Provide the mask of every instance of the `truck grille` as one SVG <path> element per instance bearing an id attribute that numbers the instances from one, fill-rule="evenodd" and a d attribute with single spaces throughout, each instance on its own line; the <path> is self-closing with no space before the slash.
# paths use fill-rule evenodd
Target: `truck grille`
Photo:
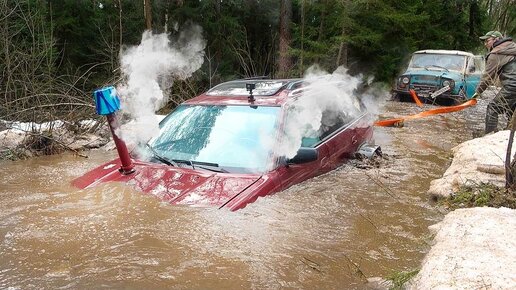
<path id="1" fill-rule="evenodd" d="M 428 94 L 435 91 L 439 89 L 439 87 L 437 86 L 425 85 L 419 84 L 415 84 L 414 83 L 413 88 L 416 92 L 417 93 L 423 93 Z"/>
<path id="2" fill-rule="evenodd" d="M 437 81 L 439 77 L 428 75 L 416 75 L 412 77 L 414 82 L 425 81 L 430 81 L 435 82 Z"/>

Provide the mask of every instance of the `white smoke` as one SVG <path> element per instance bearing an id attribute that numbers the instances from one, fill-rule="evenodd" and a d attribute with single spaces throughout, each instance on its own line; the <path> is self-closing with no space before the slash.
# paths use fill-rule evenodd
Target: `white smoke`
<path id="1" fill-rule="evenodd" d="M 361 110 L 359 101 L 357 97 L 357 90 L 362 83 L 361 76 L 354 77 L 348 74 L 346 68 L 342 67 L 337 68 L 332 74 L 321 70 L 318 66 L 312 66 L 306 72 L 303 80 L 305 84 L 299 97 L 294 106 L 291 107 L 285 129 L 286 138 L 281 143 L 280 147 L 276 149 L 276 154 L 290 158 L 294 157 L 301 146 L 303 137 L 316 137 L 322 130 L 335 124 L 343 116 L 347 119 L 352 120 L 363 114 L 365 110 Z M 372 110 L 377 115 L 376 103 L 368 102 L 367 110 Z M 372 125 L 373 118 L 368 118 L 368 125 Z M 372 95 L 368 95 L 367 98 L 372 100 Z"/>
<path id="2" fill-rule="evenodd" d="M 204 60 L 204 50 L 206 43 L 202 36 L 202 27 L 193 24 L 190 28 L 181 32 L 177 40 L 172 43 L 168 33 L 154 35 L 151 31 L 144 31 L 140 45 L 126 48 L 121 54 L 121 69 L 124 82 L 117 86 L 117 92 L 121 99 L 121 110 L 130 117 L 131 121 L 121 126 L 117 131 L 117 135 L 126 142 L 130 144 L 144 143 L 159 133 L 159 121 L 155 113 L 159 109 L 167 102 L 168 96 L 165 89 L 171 87 L 174 79 L 185 79 L 189 77 L 200 68 Z"/>

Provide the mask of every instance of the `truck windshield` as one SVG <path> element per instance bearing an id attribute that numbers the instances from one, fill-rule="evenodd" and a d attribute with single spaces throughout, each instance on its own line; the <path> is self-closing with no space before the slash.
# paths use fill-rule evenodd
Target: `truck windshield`
<path id="1" fill-rule="evenodd" d="M 177 160 L 202 162 L 215 164 L 227 172 L 244 173 L 262 173 L 269 167 L 276 125 L 281 107 L 252 106 L 206 105 L 181 105 L 160 123 L 160 134 L 148 142 L 154 154 L 172 161 Z"/>
<path id="2" fill-rule="evenodd" d="M 416 69 L 439 70 L 444 70 L 463 71 L 464 69 L 466 57 L 463 55 L 441 54 L 436 54 L 427 53 L 423 54 L 415 54 L 413 55 L 408 68 Z"/>

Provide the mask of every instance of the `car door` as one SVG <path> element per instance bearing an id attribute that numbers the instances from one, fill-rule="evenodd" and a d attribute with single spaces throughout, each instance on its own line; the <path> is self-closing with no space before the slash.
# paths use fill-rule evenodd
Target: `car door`
<path id="1" fill-rule="evenodd" d="M 468 99 L 474 94 L 482 75 L 484 68 L 484 61 L 482 56 L 476 56 L 474 57 L 468 57 L 468 62 L 465 74 L 465 92 Z"/>
<path id="2" fill-rule="evenodd" d="M 349 112 L 336 112 L 333 110 L 323 113 L 323 120 L 316 136 L 304 137 L 302 141 L 302 146 L 315 148 L 318 152 L 318 158 L 316 161 L 300 164 L 289 164 L 285 166 L 280 166 L 277 171 L 278 177 L 284 189 L 312 177 L 325 173 L 338 167 L 346 160 L 350 158 L 360 145 L 372 136 L 372 128 L 366 121 L 366 114 L 362 103 L 357 100 L 355 104 L 357 111 L 353 113 Z"/>
<path id="3" fill-rule="evenodd" d="M 281 191 L 293 185 L 315 176 L 319 175 L 325 172 L 324 170 L 324 166 L 328 161 L 329 155 L 328 149 L 324 142 L 321 140 L 320 136 L 304 136 L 301 141 L 301 147 L 308 147 L 316 149 L 318 153 L 318 157 L 316 161 L 299 164 L 292 164 L 288 162 L 288 160 L 281 161 L 279 167 L 276 171 L 277 180 L 281 183 Z"/>
<path id="4" fill-rule="evenodd" d="M 327 162 L 329 155 L 327 151 L 327 147 L 320 144 L 320 146 L 315 147 L 318 152 L 318 158 L 316 161 L 300 164 L 283 164 L 278 167 L 274 175 L 281 184 L 281 191 L 303 181 L 321 174 L 325 172 L 323 164 Z"/>
<path id="5" fill-rule="evenodd" d="M 358 150 L 360 146 L 371 141 L 373 133 L 372 127 L 368 120 L 368 114 L 365 113 L 344 124 L 334 132 L 323 140 L 323 145 L 326 149 L 328 157 L 322 164 L 322 170 L 327 171 L 332 170 L 343 164 L 348 159 L 354 158 L 354 155 Z"/>

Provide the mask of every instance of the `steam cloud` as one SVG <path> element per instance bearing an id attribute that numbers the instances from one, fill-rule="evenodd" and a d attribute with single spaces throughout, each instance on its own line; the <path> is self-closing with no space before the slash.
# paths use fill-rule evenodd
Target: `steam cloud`
<path id="1" fill-rule="evenodd" d="M 321 70 L 318 66 L 311 66 L 305 74 L 304 81 L 307 84 L 302 88 L 302 92 L 296 104 L 292 109 L 289 116 L 289 120 L 285 127 L 286 138 L 277 149 L 275 153 L 291 158 L 294 157 L 298 150 L 301 146 L 303 137 L 316 137 L 320 131 L 326 127 L 330 127 L 336 123 L 339 117 L 346 117 L 346 119 L 354 119 L 364 113 L 360 108 L 359 102 L 356 91 L 362 82 L 361 76 L 355 77 L 348 74 L 346 68 L 342 67 L 337 68 L 332 74 Z M 369 91 L 363 99 L 366 109 L 374 114 L 378 113 L 377 104 L 373 99 L 373 91 Z M 372 115 L 365 125 L 372 125 L 373 119 Z"/>
<path id="2" fill-rule="evenodd" d="M 193 25 L 187 29 L 182 31 L 177 39 L 172 43 L 167 33 L 153 35 L 149 30 L 143 33 L 140 45 L 127 48 L 121 54 L 121 68 L 124 82 L 117 86 L 117 92 L 121 99 L 121 104 L 123 112 L 130 117 L 130 121 L 120 127 L 116 132 L 119 137 L 129 144 L 144 143 L 159 133 L 159 120 L 155 113 L 160 107 L 166 103 L 168 97 L 166 89 L 172 86 L 173 80 L 187 78 L 200 68 L 204 60 L 204 50 L 206 43 L 202 36 L 202 27 Z M 347 73 L 347 69 L 340 67 L 332 73 L 326 72 L 313 65 L 305 74 L 304 80 L 306 85 L 302 89 L 299 100 L 290 112 L 289 120 L 285 128 L 286 137 L 278 148 L 276 146 L 276 153 L 290 158 L 294 157 L 301 145 L 303 137 L 316 136 L 325 126 L 329 127 L 335 123 L 338 115 L 344 113 L 351 118 L 355 118 L 364 113 L 359 110 L 356 91 L 361 83 L 361 76 L 353 77 Z M 378 99 L 374 92 L 370 91 L 362 96 L 362 100 L 368 111 L 374 115 L 378 114 Z M 273 140 L 263 140 L 264 144 Z M 368 125 L 372 125 L 372 117 Z"/>
<path id="3" fill-rule="evenodd" d="M 155 113 L 160 108 L 166 103 L 168 96 L 165 89 L 171 87 L 174 79 L 185 79 L 189 77 L 200 68 L 204 60 L 204 50 L 206 43 L 202 36 L 202 27 L 193 25 L 187 29 L 181 32 L 175 42 L 171 43 L 169 35 L 165 33 L 154 35 L 149 30 L 143 33 L 140 45 L 127 48 L 121 54 L 121 65 L 122 75 L 125 81 L 117 87 L 117 92 L 121 99 L 121 109 L 130 117 L 131 121 L 121 126 L 116 132 L 119 137 L 129 144 L 135 144 L 147 142 L 151 138 L 157 135 L 159 131 L 159 120 Z"/>

